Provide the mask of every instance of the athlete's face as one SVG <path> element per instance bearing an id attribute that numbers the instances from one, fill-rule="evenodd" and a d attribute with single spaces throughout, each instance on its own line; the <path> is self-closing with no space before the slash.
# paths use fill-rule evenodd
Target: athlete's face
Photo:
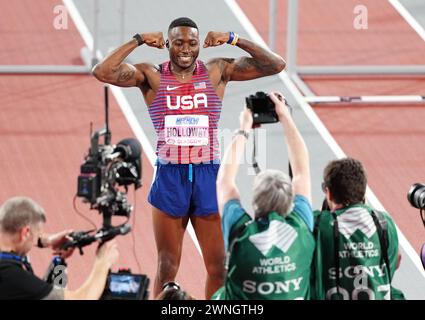
<path id="1" fill-rule="evenodd" d="M 168 48 L 170 56 L 170 60 L 176 65 L 181 68 L 184 69 L 191 67 L 195 61 L 199 54 L 199 33 L 196 28 L 188 27 L 175 27 L 169 31 L 168 36 Z"/>

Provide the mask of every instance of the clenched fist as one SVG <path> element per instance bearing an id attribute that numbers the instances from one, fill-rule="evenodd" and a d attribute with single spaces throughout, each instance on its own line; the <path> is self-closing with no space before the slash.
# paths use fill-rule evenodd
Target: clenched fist
<path id="1" fill-rule="evenodd" d="M 155 47 L 161 49 L 162 49 L 165 47 L 165 43 L 164 39 L 163 34 L 162 32 L 153 32 L 151 33 L 143 33 L 139 35 L 141 35 L 143 39 L 145 44 L 151 47 Z"/>
<path id="2" fill-rule="evenodd" d="M 211 47 L 219 46 L 226 43 L 229 39 L 229 32 L 221 32 L 209 31 L 204 41 L 204 45 L 203 46 L 204 48 Z"/>

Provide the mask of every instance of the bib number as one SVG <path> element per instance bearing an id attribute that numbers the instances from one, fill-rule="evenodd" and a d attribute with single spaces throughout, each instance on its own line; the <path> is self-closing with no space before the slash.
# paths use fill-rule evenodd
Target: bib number
<path id="1" fill-rule="evenodd" d="M 170 145 L 185 146 L 204 146 L 209 144 L 209 119 L 207 115 L 165 115 L 164 132 L 164 137 L 166 144 Z"/>

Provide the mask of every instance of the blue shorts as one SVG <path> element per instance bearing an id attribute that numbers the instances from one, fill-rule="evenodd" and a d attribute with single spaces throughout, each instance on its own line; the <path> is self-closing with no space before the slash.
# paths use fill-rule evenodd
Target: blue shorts
<path id="1" fill-rule="evenodd" d="M 218 171 L 220 165 L 215 163 L 207 164 L 162 164 L 157 161 L 156 166 L 157 167 L 155 177 L 148 196 L 148 201 L 151 205 L 168 214 L 175 217 L 183 217 L 188 215 L 205 216 L 218 213 L 218 209 L 216 191 L 216 180 Z"/>

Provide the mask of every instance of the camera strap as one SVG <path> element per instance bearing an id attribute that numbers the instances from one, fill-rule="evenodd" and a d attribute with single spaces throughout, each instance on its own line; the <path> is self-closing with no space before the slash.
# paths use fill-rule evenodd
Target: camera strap
<path id="1" fill-rule="evenodd" d="M 389 240 L 388 239 L 388 224 L 382 212 L 373 210 L 372 209 L 371 214 L 372 218 L 376 227 L 379 238 L 379 240 L 381 248 L 381 258 L 384 262 L 385 263 L 388 274 L 388 280 L 390 284 L 391 282 L 391 276 L 390 265 L 388 255 Z"/>
<path id="2" fill-rule="evenodd" d="M 253 148 L 252 161 L 252 165 L 257 176 L 261 171 L 261 170 L 256 159 L 256 142 L 255 127 L 253 130 Z"/>
<path id="3" fill-rule="evenodd" d="M 0 252 L 0 261 L 2 260 L 7 261 L 14 262 L 22 265 L 28 272 L 33 273 L 34 273 L 32 267 L 27 258 L 28 257 L 22 257 L 13 253 L 5 252 Z"/>
<path id="4" fill-rule="evenodd" d="M 388 277 L 389 284 L 391 284 L 391 278 L 390 265 L 388 257 L 388 248 L 389 244 L 388 237 L 388 225 L 386 220 L 382 212 L 376 211 L 372 209 L 370 214 L 376 227 L 381 249 L 381 260 L 383 260 L 386 266 Z M 333 226 L 334 248 L 334 256 L 336 272 L 336 283 L 337 293 L 340 294 L 340 274 L 339 270 L 340 266 L 339 249 L 339 231 L 337 215 L 333 211 L 332 215 L 334 222 Z M 317 228 L 318 228 L 320 221 L 319 217 L 316 222 Z M 315 238 L 317 242 L 317 230 L 315 230 Z"/>
<path id="5" fill-rule="evenodd" d="M 335 212 L 332 212 L 333 222 L 333 233 L 334 241 L 333 239 L 334 253 L 334 258 L 336 273 L 336 277 L 335 279 L 336 283 L 336 287 L 338 295 L 340 294 L 340 285 L 341 279 L 340 270 L 339 249 L 339 231 L 338 220 Z"/>

